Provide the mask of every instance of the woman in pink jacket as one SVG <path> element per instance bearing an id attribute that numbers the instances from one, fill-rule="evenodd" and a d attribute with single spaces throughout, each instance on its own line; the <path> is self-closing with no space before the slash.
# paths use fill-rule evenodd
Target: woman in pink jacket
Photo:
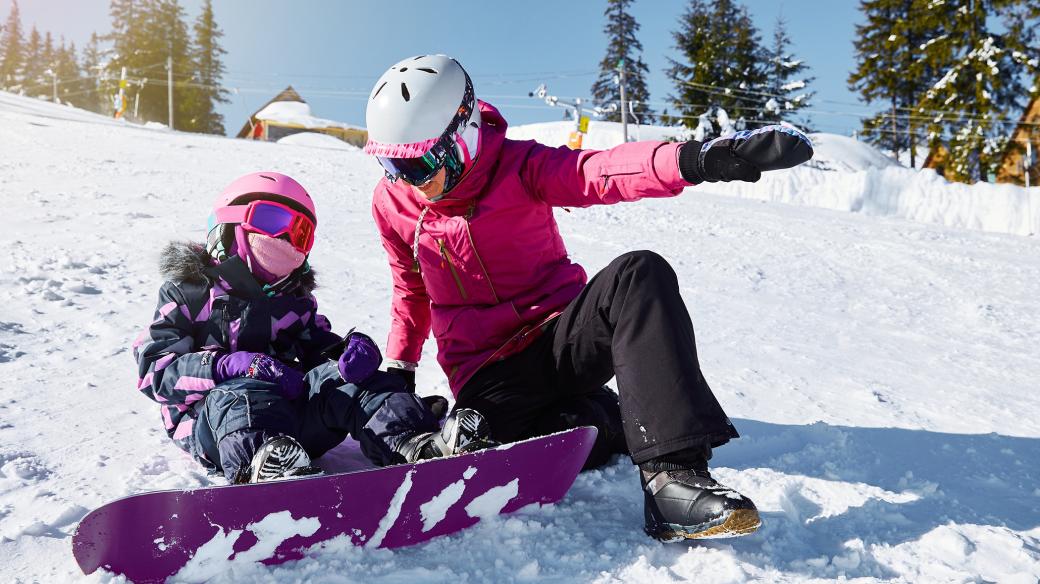
<path id="1" fill-rule="evenodd" d="M 662 257 L 646 250 L 623 254 L 590 280 L 581 266 L 570 260 L 553 215 L 553 207 L 580 207 L 679 195 L 685 187 L 705 181 L 758 180 L 761 171 L 794 166 L 812 157 L 811 143 L 797 131 L 773 126 L 706 143 L 638 142 L 603 151 L 572 150 L 505 138 L 507 123 L 494 107 L 476 99 L 470 77 L 454 59 L 441 55 L 412 57 L 393 66 L 376 82 L 367 107 L 369 140 L 365 150 L 377 158 L 387 173 L 375 190 L 372 211 L 388 253 L 393 281 L 392 324 L 387 350 L 391 370 L 413 381 L 423 345 L 432 329 L 438 348 L 438 359 L 456 399 L 456 408 L 474 408 L 488 418 L 493 438 L 504 443 L 582 425 L 598 426 L 600 433 L 587 467 L 602 464 L 614 452 L 628 453 L 642 472 L 647 532 L 660 540 L 740 535 L 754 531 L 761 523 L 753 502 L 711 479 L 707 465 L 712 449 L 738 435 L 700 372 L 691 320 L 679 292 L 676 274 Z M 620 400 L 604 383 L 616 376 Z"/>

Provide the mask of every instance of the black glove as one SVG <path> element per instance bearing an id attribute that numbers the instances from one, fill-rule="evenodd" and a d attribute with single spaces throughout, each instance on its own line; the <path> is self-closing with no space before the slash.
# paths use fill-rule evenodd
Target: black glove
<path id="1" fill-rule="evenodd" d="M 443 420 L 447 415 L 449 408 L 449 404 L 447 399 L 441 396 L 433 395 L 435 396 L 427 396 L 420 398 L 439 421 Z"/>
<path id="2" fill-rule="evenodd" d="M 718 138 L 704 144 L 691 140 L 680 147 L 678 156 L 679 170 L 684 180 L 693 183 L 741 180 L 748 182 L 758 182 L 762 171 L 776 170 L 794 167 L 811 159 L 813 154 L 811 142 L 804 134 L 787 126 L 771 125 Z"/>
<path id="3" fill-rule="evenodd" d="M 408 392 L 413 393 L 416 391 L 415 376 L 415 371 L 412 371 L 396 367 L 387 367 L 386 372 L 395 375 L 402 377 L 405 381 Z"/>

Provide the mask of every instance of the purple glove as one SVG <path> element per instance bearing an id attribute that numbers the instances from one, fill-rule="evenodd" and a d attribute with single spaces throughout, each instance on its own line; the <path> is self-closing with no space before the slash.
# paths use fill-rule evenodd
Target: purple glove
<path id="1" fill-rule="evenodd" d="M 279 394 L 288 399 L 295 399 L 303 392 L 304 386 L 302 374 L 296 370 L 265 354 L 251 352 L 239 351 L 220 356 L 216 361 L 214 367 L 214 381 L 218 384 L 230 379 L 241 378 L 249 378 L 267 382 L 279 384 Z"/>
<path id="2" fill-rule="evenodd" d="M 375 342 L 366 334 L 351 331 L 347 336 L 345 348 L 338 361 L 338 369 L 344 381 L 356 384 L 368 379 L 377 369 L 383 360 L 379 349 Z"/>

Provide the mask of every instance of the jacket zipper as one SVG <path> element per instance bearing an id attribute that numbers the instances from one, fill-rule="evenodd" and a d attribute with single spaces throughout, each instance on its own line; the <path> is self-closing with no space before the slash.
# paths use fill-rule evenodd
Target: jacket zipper
<path id="1" fill-rule="evenodd" d="M 437 240 L 442 258 L 446 261 L 459 292 L 464 300 L 469 298 L 463 286 L 462 281 L 450 256 L 448 253 L 443 240 L 439 239 Z"/>
<path id="2" fill-rule="evenodd" d="M 230 348 L 230 325 L 231 319 L 229 313 L 229 306 L 224 302 L 220 309 L 221 317 L 221 332 L 223 345 Z"/>
<path id="3" fill-rule="evenodd" d="M 499 303 L 500 301 L 494 288 L 487 271 L 481 259 L 472 236 L 468 219 L 472 214 L 472 212 L 467 216 L 466 229 L 470 245 L 484 275 L 486 281 L 492 293 L 495 303 Z"/>

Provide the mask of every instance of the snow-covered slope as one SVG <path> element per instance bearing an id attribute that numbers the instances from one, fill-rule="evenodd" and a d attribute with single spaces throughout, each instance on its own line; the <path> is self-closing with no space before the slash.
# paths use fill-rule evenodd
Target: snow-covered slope
<path id="1" fill-rule="evenodd" d="M 644 537 L 636 472 L 626 460 L 582 476 L 561 504 L 520 512 L 411 549 L 357 550 L 342 542 L 311 551 L 307 559 L 276 567 L 246 565 L 218 573 L 214 582 L 667 582 L 816 582 L 842 578 L 863 582 L 1035 582 L 1040 576 L 1040 362 L 1036 349 L 1040 341 L 1040 241 L 1029 238 L 712 195 L 693 188 L 679 198 L 557 213 L 572 254 L 592 273 L 628 249 L 655 249 L 673 263 L 695 323 L 704 373 L 744 437 L 715 452 L 716 476 L 754 498 L 764 515 L 765 527 L 753 537 L 715 542 L 663 545 Z M 113 581 L 103 575 L 80 577 L 70 552 L 70 535 L 86 510 L 129 493 L 216 483 L 165 439 L 155 406 L 137 392 L 128 346 L 152 316 L 158 286 L 157 251 L 170 238 L 202 239 L 210 201 L 227 181 L 248 170 L 277 169 L 298 177 L 314 194 L 321 218 L 313 261 L 320 273 L 319 302 L 338 331 L 356 326 L 384 339 L 388 329 L 389 273 L 368 212 L 370 189 L 382 171 L 364 154 L 149 130 L 97 121 L 77 112 L 0 94 L 0 201 L 9 220 L 0 237 L 0 562 L 1 582 Z M 418 377 L 422 393 L 447 393 L 428 342 Z M 332 471 L 355 464 L 358 452 L 348 443 L 320 461 Z"/>
<path id="2" fill-rule="evenodd" d="M 930 170 L 912 170 L 902 166 L 869 145 L 841 135 L 819 133 L 809 135 L 814 143 L 814 159 L 804 166 L 791 171 L 765 174 L 759 184 L 734 183 L 705 185 L 702 190 L 731 196 L 907 219 L 956 227 L 1022 235 L 1040 234 L 1040 186 L 1028 189 L 1011 185 L 976 184 L 970 185 L 949 183 Z M 534 139 L 554 146 L 566 144 L 573 122 L 553 122 L 510 127 L 509 136 L 516 139 Z M 603 149 L 622 143 L 621 124 L 606 122 L 591 122 L 589 133 L 584 140 L 583 147 Z M 638 132 L 630 129 L 631 135 L 643 139 L 666 139 L 680 134 L 678 129 L 642 125 Z"/>

